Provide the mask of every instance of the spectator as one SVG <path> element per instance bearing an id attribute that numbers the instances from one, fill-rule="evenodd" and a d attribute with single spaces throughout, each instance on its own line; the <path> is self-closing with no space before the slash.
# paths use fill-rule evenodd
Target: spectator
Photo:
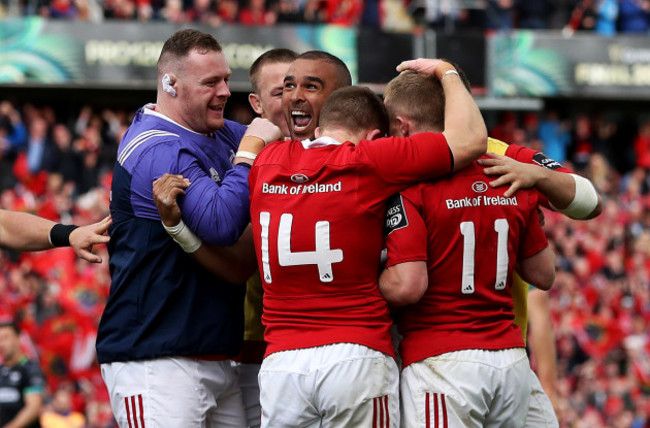
<path id="1" fill-rule="evenodd" d="M 620 0 L 619 11 L 620 9 L 619 20 L 619 25 L 621 33 L 632 34 L 647 34 L 650 27 L 650 0 Z"/>
<path id="2" fill-rule="evenodd" d="M 636 156 L 636 166 L 650 171 L 650 119 L 646 119 L 641 125 L 638 133 L 634 141 L 634 149 Z"/>
<path id="3" fill-rule="evenodd" d="M 303 18 L 298 0 L 279 0 L 276 4 L 275 8 L 277 17 L 277 23 L 296 23 L 303 22 Z"/>
<path id="4" fill-rule="evenodd" d="M 514 28 L 514 0 L 487 0 L 485 10 L 485 28 L 488 30 L 510 30 Z"/>
<path id="5" fill-rule="evenodd" d="M 326 0 L 325 5 L 325 14 L 327 23 L 332 24 L 336 24 L 346 26 L 355 26 L 359 23 L 363 9 L 363 0 Z"/>
<path id="6" fill-rule="evenodd" d="M 564 163 L 566 159 L 566 152 L 568 147 L 571 142 L 571 136 L 569 132 L 567 124 L 559 119 L 558 111 L 550 109 L 545 112 L 545 118 L 540 121 L 538 134 L 544 145 L 544 151 L 550 158 L 555 160 L 560 163 Z"/>
<path id="7" fill-rule="evenodd" d="M 53 128 L 52 135 L 54 145 L 52 153 L 52 159 L 49 170 L 51 172 L 60 173 L 65 182 L 72 182 L 76 186 L 80 184 L 83 173 L 83 166 L 81 153 L 73 148 L 72 143 L 72 137 L 68 128 L 62 124 L 58 124 Z"/>
<path id="8" fill-rule="evenodd" d="M 274 24 L 277 18 L 274 12 L 266 8 L 265 4 L 265 0 L 248 0 L 247 6 L 242 9 L 239 14 L 239 22 L 244 25 L 251 26 L 265 26 Z"/>
<path id="9" fill-rule="evenodd" d="M 202 23 L 213 26 L 217 26 L 221 24 L 221 20 L 217 13 L 216 2 L 215 0 L 193 0 L 191 6 L 186 11 L 184 17 L 181 8 L 181 2 L 179 1 L 172 2 L 168 0 L 168 7 L 171 7 L 167 11 L 171 20 L 174 22 L 182 22 L 184 21 Z"/>
<path id="10" fill-rule="evenodd" d="M 28 428 L 35 428 L 40 427 L 39 418 L 42 409 L 45 387 L 45 378 L 37 362 L 26 358 L 21 349 L 20 340 L 20 331 L 13 318 L 5 316 L 0 322 L 0 354 L 4 362 L 0 366 L 0 384 L 3 390 L 3 398 L 0 402 L 0 425 L 5 426 L 18 426 Z"/>
<path id="11" fill-rule="evenodd" d="M 73 409 L 73 385 L 68 383 L 64 383 L 55 390 L 50 404 L 46 408 L 41 416 L 40 420 L 42 428 L 86 428 L 86 418 L 82 413 L 78 412 Z"/>
<path id="12" fill-rule="evenodd" d="M 573 9 L 571 16 L 567 25 L 565 28 L 566 32 L 570 34 L 575 31 L 579 30 L 592 31 L 596 28 L 597 14 L 596 7 L 594 2 L 598 0 L 580 0 Z"/>
<path id="13" fill-rule="evenodd" d="M 619 9 L 618 0 L 598 0 L 596 6 L 597 18 L 595 28 L 596 33 L 603 36 L 614 36 L 616 33 L 616 28 Z"/>
<path id="14" fill-rule="evenodd" d="M 52 162 L 53 150 L 53 144 L 47 134 L 47 123 L 44 118 L 37 117 L 29 124 L 29 133 L 26 150 L 28 170 L 32 174 L 49 169 Z"/>
<path id="15" fill-rule="evenodd" d="M 517 19 L 517 28 L 539 30 L 548 29 L 549 25 L 548 21 L 552 4 L 547 0 L 527 0 L 525 1 L 518 1 L 515 3 L 515 7 Z"/>
<path id="16" fill-rule="evenodd" d="M 226 24 L 236 24 L 239 12 L 239 5 L 237 0 L 217 0 L 217 13 L 220 19 L 221 25 Z"/>

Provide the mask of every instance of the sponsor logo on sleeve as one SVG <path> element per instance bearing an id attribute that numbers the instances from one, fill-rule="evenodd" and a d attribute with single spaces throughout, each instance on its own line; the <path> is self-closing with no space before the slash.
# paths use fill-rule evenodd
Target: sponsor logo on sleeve
<path id="1" fill-rule="evenodd" d="M 550 158 L 545 154 L 541 152 L 537 152 L 533 157 L 533 161 L 541 166 L 545 167 L 552 170 L 556 170 L 562 167 L 560 163 Z"/>
<path id="2" fill-rule="evenodd" d="M 385 224 L 384 233 L 387 235 L 394 231 L 408 226 L 409 225 L 401 195 L 397 194 L 389 198 L 385 218 Z"/>

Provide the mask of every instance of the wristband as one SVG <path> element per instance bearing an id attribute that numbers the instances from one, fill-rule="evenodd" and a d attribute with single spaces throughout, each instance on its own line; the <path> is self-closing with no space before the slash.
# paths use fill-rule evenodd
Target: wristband
<path id="1" fill-rule="evenodd" d="M 584 219 L 590 215 L 598 205 L 598 194 L 592 183 L 587 179 L 577 174 L 571 173 L 570 175 L 575 179 L 575 195 L 573 201 L 564 209 L 558 209 L 551 204 L 551 207 L 555 210 L 573 219 Z"/>
<path id="2" fill-rule="evenodd" d="M 72 232 L 80 226 L 72 225 L 55 224 L 50 230 L 48 237 L 49 242 L 55 247 L 61 247 L 70 246 L 69 236 Z"/>
<path id="3" fill-rule="evenodd" d="M 448 70 L 442 75 L 441 80 L 446 76 L 450 74 L 454 74 L 460 77 L 459 74 L 456 70 L 451 69 L 449 70 Z"/>
<path id="4" fill-rule="evenodd" d="M 254 161 L 256 159 L 257 155 L 257 154 L 247 151 L 238 151 L 235 153 L 235 157 L 241 157 L 250 160 Z"/>
<path id="5" fill-rule="evenodd" d="M 193 253 L 200 247 L 202 242 L 200 238 L 193 233 L 190 229 L 186 227 L 185 223 L 181 220 L 176 226 L 167 227 L 163 222 L 163 226 L 167 232 L 172 238 L 175 242 L 179 244 L 183 250 L 187 253 Z"/>

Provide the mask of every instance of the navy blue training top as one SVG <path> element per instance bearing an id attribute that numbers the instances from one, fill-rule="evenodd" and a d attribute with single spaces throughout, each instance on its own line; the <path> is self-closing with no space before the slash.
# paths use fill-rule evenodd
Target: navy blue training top
<path id="1" fill-rule="evenodd" d="M 233 245 L 250 221 L 248 178 L 249 168 L 231 164 L 246 127 L 228 120 L 214 138 L 193 132 L 155 112 L 150 104 L 139 111 L 120 144 L 112 182 L 110 209 L 113 221 L 109 231 L 111 239 L 108 245 L 111 282 L 110 295 L 99 325 L 97 340 L 97 354 L 100 363 L 137 360 L 168 356 L 207 356 L 217 354 L 235 355 L 240 351 L 243 335 L 243 298 L 246 288 L 223 283 L 182 250 L 164 230 L 152 196 L 153 181 L 165 173 L 180 174 L 192 181 L 185 196 L 179 199 L 183 222 L 205 241 L 217 245 Z"/>

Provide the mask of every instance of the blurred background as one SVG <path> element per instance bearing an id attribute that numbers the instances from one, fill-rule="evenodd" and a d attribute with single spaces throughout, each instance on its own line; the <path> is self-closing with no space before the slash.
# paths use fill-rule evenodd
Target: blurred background
<path id="1" fill-rule="evenodd" d="M 269 48 L 285 47 L 300 51 L 323 49 L 344 59 L 357 82 L 381 93 L 400 61 L 422 56 L 448 58 L 464 68 L 493 137 L 537 149 L 592 180 L 604 200 L 604 213 L 594 220 L 579 223 L 547 211 L 545 229 L 559 258 L 557 280 L 549 295 L 558 355 L 558 414 L 562 427 L 650 427 L 650 101 L 650 0 L 45 0 L 0 0 L 0 208 L 30 212 L 62 223 L 89 224 L 107 215 L 112 169 L 121 136 L 138 108 L 155 100 L 155 66 L 163 41 L 178 28 L 190 26 L 211 33 L 221 42 L 233 73 L 226 117 L 244 123 L 250 122 L 248 67 Z M 39 361 L 48 378 L 47 407 L 81 412 L 88 427 L 115 427 L 93 348 L 96 329 L 110 286 L 105 247 L 96 249 L 106 261 L 96 266 L 77 259 L 69 247 L 37 253 L 0 252 L 0 315 L 12 315 L 21 322 L 24 350 Z"/>

